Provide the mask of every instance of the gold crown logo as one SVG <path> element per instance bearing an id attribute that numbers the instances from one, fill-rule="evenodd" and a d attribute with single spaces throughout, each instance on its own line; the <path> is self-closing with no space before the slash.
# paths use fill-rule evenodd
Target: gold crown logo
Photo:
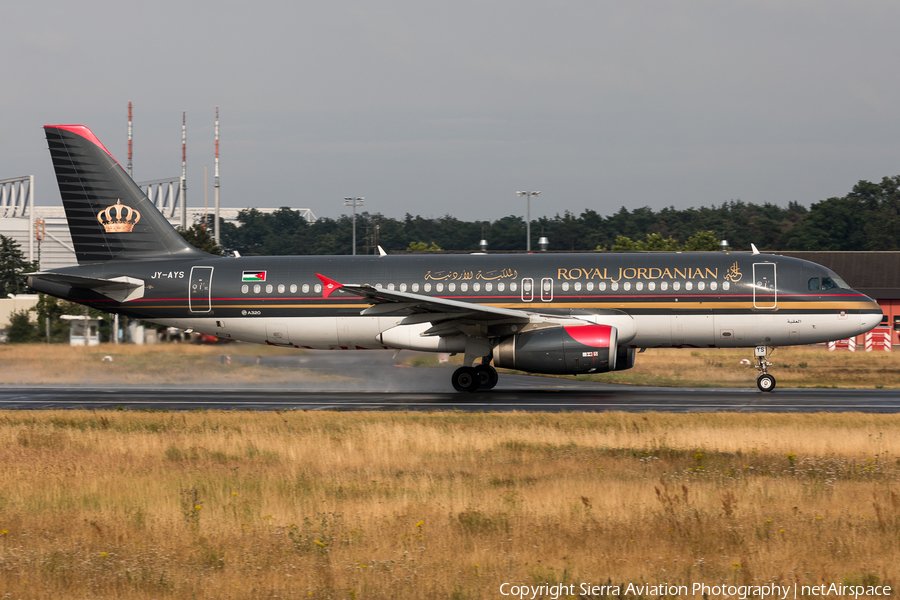
<path id="1" fill-rule="evenodd" d="M 128 206 L 122 205 L 121 200 L 117 200 L 117 204 L 108 207 L 97 215 L 98 222 L 103 225 L 106 232 L 112 232 L 116 233 L 127 232 L 131 232 L 134 226 L 141 218 L 140 212 Z"/>

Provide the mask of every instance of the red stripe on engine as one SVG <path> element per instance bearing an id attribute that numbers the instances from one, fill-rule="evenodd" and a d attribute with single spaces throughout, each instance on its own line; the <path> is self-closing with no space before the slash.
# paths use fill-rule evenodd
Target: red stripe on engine
<path id="1" fill-rule="evenodd" d="M 565 331 L 576 341 L 586 346 L 602 348 L 607 348 L 610 346 L 611 330 L 611 326 L 605 325 L 586 325 L 582 326 L 570 326 L 564 327 Z"/>

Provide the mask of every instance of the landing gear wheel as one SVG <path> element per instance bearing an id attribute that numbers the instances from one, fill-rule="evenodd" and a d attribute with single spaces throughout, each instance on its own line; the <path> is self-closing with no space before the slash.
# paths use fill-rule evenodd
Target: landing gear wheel
<path id="1" fill-rule="evenodd" d="M 765 392 L 772 392 L 776 385 L 776 380 L 772 375 L 768 374 L 763 374 L 758 377 L 757 381 L 757 385 L 760 391 Z"/>
<path id="2" fill-rule="evenodd" d="M 480 383 L 480 379 L 474 368 L 470 367 L 461 367 L 453 373 L 451 380 L 454 388 L 459 392 L 475 392 L 479 387 Z"/>
<path id="3" fill-rule="evenodd" d="M 489 390 L 496 386 L 499 380 L 499 376 L 496 370 L 492 366 L 482 363 L 474 367 L 475 372 L 479 380 L 479 389 L 484 390 Z"/>

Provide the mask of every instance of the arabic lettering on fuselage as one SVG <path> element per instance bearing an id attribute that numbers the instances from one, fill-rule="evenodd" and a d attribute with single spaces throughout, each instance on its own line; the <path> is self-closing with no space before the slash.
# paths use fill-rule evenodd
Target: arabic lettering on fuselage
<path id="1" fill-rule="evenodd" d="M 574 268 L 559 268 L 557 276 L 559 280 L 600 279 L 614 281 L 636 279 L 643 279 L 647 280 L 658 279 L 718 279 L 718 268 L 703 268 L 693 267 L 675 268 L 665 267 L 659 268 L 655 267 L 647 268 L 643 267 L 629 268 L 620 267 L 611 269 L 603 268 Z"/>
<path id="2" fill-rule="evenodd" d="M 513 269 L 498 269 L 485 271 L 481 270 L 475 271 L 451 271 L 443 270 L 433 271 L 429 270 L 424 277 L 425 280 L 443 281 L 479 280 L 492 281 L 502 279 L 515 279 L 519 276 L 517 270 Z"/>

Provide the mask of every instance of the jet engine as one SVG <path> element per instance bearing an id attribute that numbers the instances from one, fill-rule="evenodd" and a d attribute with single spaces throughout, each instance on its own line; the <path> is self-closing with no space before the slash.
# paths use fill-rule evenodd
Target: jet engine
<path id="1" fill-rule="evenodd" d="M 580 374 L 605 372 L 615 370 L 617 358 L 617 328 L 607 325 L 579 325 L 550 328 L 524 332 L 504 339 L 493 351 L 494 366 L 531 372 L 551 374 Z M 633 366 L 633 352 L 630 362 Z"/>

